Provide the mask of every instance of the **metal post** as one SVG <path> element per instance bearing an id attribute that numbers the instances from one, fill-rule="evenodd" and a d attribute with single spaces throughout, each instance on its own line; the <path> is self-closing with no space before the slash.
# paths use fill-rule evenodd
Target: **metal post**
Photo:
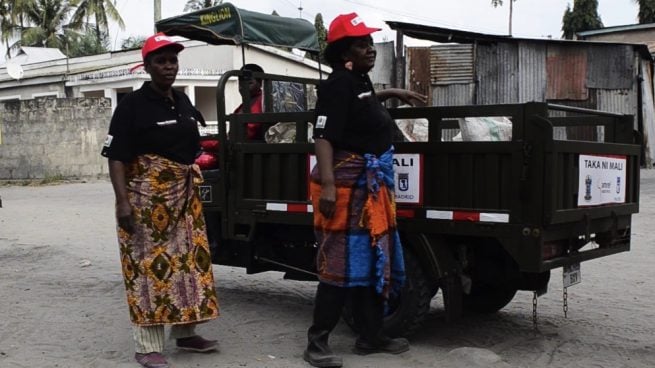
<path id="1" fill-rule="evenodd" d="M 161 20 L 161 0 L 154 0 L 154 23 L 159 22 L 157 21 Z M 155 27 L 154 31 L 156 34 L 157 30 L 156 27 Z"/>

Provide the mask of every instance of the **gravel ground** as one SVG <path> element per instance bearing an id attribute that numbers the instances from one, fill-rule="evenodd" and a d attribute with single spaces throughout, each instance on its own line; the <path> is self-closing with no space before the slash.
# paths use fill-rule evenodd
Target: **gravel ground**
<path id="1" fill-rule="evenodd" d="M 4 207 L 0 209 L 0 367 L 138 367 L 133 361 L 133 348 L 114 230 L 113 195 L 109 181 L 41 186 L 2 186 L 0 191 Z M 561 270 L 553 271 L 548 293 L 538 300 L 538 329 L 534 329 L 532 321 L 532 293 L 520 292 L 505 309 L 491 316 L 469 316 L 455 323 L 446 324 L 439 294 L 434 301 L 424 328 L 411 338 L 412 350 L 396 356 L 378 354 L 362 357 L 351 352 L 355 336 L 342 322 L 330 338 L 334 349 L 343 355 L 346 367 L 629 367 L 653 367 L 655 363 L 655 297 L 653 293 L 655 280 L 652 221 L 655 210 L 655 171 L 642 171 L 641 212 L 633 218 L 632 251 L 584 263 L 582 267 L 582 283 L 568 289 L 568 319 L 563 314 Z M 310 320 L 315 283 L 283 280 L 280 273 L 271 272 L 247 276 L 243 269 L 214 266 L 222 317 L 199 327 L 201 334 L 220 339 L 221 352 L 209 354 L 189 354 L 178 352 L 169 343 L 166 351 L 174 367 L 310 367 L 301 359 Z"/>

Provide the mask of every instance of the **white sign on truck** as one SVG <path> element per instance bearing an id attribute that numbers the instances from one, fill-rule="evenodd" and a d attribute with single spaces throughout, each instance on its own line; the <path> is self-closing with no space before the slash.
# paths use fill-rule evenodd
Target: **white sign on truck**
<path id="1" fill-rule="evenodd" d="M 626 192 L 626 156 L 597 155 L 579 155 L 579 177 L 578 206 L 592 206 L 613 203 L 624 203 Z"/>

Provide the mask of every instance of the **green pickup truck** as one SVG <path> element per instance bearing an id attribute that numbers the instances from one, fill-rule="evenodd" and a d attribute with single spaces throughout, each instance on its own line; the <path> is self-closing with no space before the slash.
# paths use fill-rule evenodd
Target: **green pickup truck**
<path id="1" fill-rule="evenodd" d="M 410 333 L 419 327 L 429 308 L 430 300 L 442 289 L 447 316 L 456 318 L 464 311 L 495 312 L 511 301 L 517 290 L 546 291 L 552 269 L 566 266 L 569 285 L 578 282 L 580 262 L 630 250 L 631 215 L 638 212 L 640 151 L 631 116 L 542 103 L 523 104 L 389 109 L 395 119 L 426 119 L 428 131 L 426 141 L 395 141 L 395 155 L 398 221 L 404 248 L 408 280 L 398 300 L 393 300 L 385 324 L 388 333 L 398 335 Z M 313 111 L 228 114 L 219 102 L 218 134 L 204 139 L 219 139 L 218 169 L 204 171 L 206 181 L 201 190 L 214 260 L 218 264 L 245 267 L 249 273 L 273 270 L 282 271 L 291 279 L 314 279 L 316 247 L 312 227 L 312 207 L 308 195 L 308 176 L 315 159 L 309 133 L 314 118 Z M 502 117 L 511 122 L 511 141 L 445 141 L 446 133 L 467 122 L 469 117 Z M 295 125 L 296 134 L 293 143 L 250 142 L 244 137 L 247 122 L 267 124 L 282 122 Z M 563 127 L 602 127 L 604 142 L 554 140 L 554 128 Z M 319 81 L 256 73 L 255 77 L 264 79 L 267 91 L 277 81 L 303 86 L 308 96 Z M 223 95 L 228 80 L 243 72 L 231 71 L 224 74 L 218 85 L 218 95 Z"/>

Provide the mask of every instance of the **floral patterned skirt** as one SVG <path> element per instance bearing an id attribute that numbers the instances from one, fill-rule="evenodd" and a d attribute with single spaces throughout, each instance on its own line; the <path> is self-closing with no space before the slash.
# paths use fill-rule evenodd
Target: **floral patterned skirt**
<path id="1" fill-rule="evenodd" d="M 135 324 L 140 326 L 195 323 L 217 318 L 219 310 L 214 284 L 211 259 L 201 202 L 198 196 L 197 186 L 203 179 L 196 165 L 183 165 L 154 154 L 147 154 L 138 157 L 128 168 L 126 175 L 128 194 L 136 225 L 134 233 L 129 234 L 117 226 L 122 268 L 131 320 Z"/>

